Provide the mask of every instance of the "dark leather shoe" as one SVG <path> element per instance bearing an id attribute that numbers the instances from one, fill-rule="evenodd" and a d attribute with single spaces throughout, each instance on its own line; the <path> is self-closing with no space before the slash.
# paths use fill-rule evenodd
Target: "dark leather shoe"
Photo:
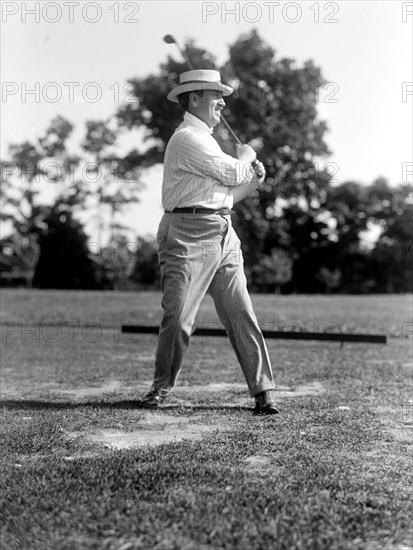
<path id="1" fill-rule="evenodd" d="M 274 390 L 268 390 L 258 393 L 255 398 L 256 405 L 254 409 L 254 415 L 261 415 L 278 414 L 274 397 Z"/>
<path id="2" fill-rule="evenodd" d="M 146 408 L 156 408 L 160 406 L 164 402 L 168 396 L 170 392 L 169 390 L 161 389 L 151 389 L 139 402 L 139 406 Z"/>

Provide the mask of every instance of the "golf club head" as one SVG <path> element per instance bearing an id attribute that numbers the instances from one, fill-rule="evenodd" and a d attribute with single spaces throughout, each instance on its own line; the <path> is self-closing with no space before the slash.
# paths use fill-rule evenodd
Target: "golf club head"
<path id="1" fill-rule="evenodd" d="M 175 40 L 173 36 L 169 34 L 168 34 L 163 37 L 164 42 L 168 43 L 166 44 L 171 44 L 175 43 Z"/>

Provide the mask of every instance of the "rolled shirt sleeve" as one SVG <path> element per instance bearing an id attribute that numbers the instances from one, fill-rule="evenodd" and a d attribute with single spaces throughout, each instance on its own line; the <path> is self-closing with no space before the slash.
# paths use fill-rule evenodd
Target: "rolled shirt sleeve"
<path id="1" fill-rule="evenodd" d="M 188 132 L 182 136 L 182 140 L 180 146 L 179 163 L 179 167 L 183 170 L 196 174 L 201 177 L 209 177 L 218 180 L 222 185 L 230 187 L 249 183 L 254 175 L 254 172 L 250 164 L 246 164 L 222 151 L 218 144 L 212 136 L 197 135 L 195 132 Z"/>

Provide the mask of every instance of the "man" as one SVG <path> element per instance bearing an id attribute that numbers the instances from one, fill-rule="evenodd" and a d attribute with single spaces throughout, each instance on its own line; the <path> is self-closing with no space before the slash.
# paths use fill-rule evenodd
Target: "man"
<path id="1" fill-rule="evenodd" d="M 179 103 L 185 112 L 183 121 L 170 140 L 165 151 L 162 201 L 165 212 L 158 229 L 159 260 L 161 275 L 163 318 L 160 329 L 156 356 L 154 381 L 151 390 L 140 402 L 142 407 L 155 408 L 164 402 L 176 382 L 194 325 L 196 313 L 205 294 L 209 292 L 214 300 L 218 315 L 226 330 L 246 379 L 250 394 L 255 400 L 254 414 L 277 414 L 273 393 L 274 384 L 269 356 L 263 336 L 258 324 L 247 289 L 239 240 L 231 224 L 231 206 L 251 194 L 265 179 L 265 169 L 260 162 L 256 173 L 251 164 L 256 160 L 256 153 L 247 145 L 238 146 L 237 159 L 224 153 L 212 135 L 213 128 L 220 122 L 222 109 L 225 105 L 223 97 L 231 94 L 234 89 L 221 83 L 219 72 L 212 70 L 191 70 L 180 75 L 180 84 L 168 94 L 168 100 Z"/>

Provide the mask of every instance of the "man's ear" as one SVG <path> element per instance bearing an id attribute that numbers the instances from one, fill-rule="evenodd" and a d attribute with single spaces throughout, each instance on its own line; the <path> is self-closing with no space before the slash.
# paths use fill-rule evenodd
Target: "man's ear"
<path id="1" fill-rule="evenodd" d="M 189 98 L 189 102 L 193 107 L 197 107 L 199 104 L 199 97 L 195 92 L 191 92 Z"/>

